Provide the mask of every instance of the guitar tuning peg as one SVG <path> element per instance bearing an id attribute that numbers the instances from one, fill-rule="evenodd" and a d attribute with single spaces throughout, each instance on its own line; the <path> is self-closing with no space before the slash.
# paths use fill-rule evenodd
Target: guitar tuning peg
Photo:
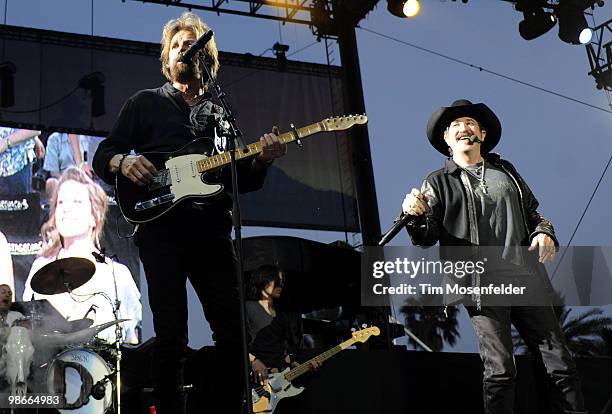
<path id="1" fill-rule="evenodd" d="M 366 325 L 365 323 L 360 326 L 365 329 L 366 327 L 367 329 L 367 323 Z"/>
<path id="2" fill-rule="evenodd" d="M 357 329 L 353 327 L 352 329 L 351 327 L 351 332 L 353 332 L 353 334 L 356 330 Z"/>

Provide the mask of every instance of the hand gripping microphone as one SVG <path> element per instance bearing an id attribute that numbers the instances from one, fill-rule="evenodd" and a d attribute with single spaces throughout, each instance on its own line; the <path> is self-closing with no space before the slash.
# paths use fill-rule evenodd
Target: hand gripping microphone
<path id="1" fill-rule="evenodd" d="M 210 40 L 214 34 L 212 30 L 205 33 L 193 43 L 179 59 L 180 62 L 187 64 L 192 63 L 192 59 L 194 55 L 200 51 Z"/>

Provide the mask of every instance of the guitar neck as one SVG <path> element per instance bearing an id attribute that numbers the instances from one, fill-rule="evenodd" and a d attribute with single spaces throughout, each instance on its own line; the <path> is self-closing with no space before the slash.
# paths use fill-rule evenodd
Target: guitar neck
<path id="1" fill-rule="evenodd" d="M 332 357 L 343 350 L 349 347 L 355 343 L 355 339 L 351 338 L 311 359 L 292 369 L 284 376 L 290 382 L 294 380 L 311 369 L 311 363 L 316 362 L 321 363 Z"/>
<path id="2" fill-rule="evenodd" d="M 296 129 L 296 131 L 285 132 L 279 136 L 279 140 L 283 143 L 287 144 L 302 138 L 321 132 L 326 131 L 325 125 L 321 122 L 319 122 L 300 128 Z M 231 160 L 229 151 L 202 159 L 196 162 L 197 168 L 199 173 L 203 173 L 222 168 L 230 164 Z M 245 151 L 236 151 L 236 160 L 241 160 L 254 157 L 261 153 L 263 144 L 258 141 L 253 143 L 248 144 Z"/>

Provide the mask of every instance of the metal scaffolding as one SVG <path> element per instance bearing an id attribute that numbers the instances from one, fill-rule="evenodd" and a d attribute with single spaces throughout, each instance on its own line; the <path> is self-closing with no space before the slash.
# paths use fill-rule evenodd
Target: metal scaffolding
<path id="1" fill-rule="evenodd" d="M 339 19 L 348 19 L 355 26 L 368 12 L 372 10 L 379 0 L 130 0 L 138 2 L 180 7 L 190 10 L 198 10 L 252 17 L 276 21 L 306 25 L 312 29 L 314 35 L 320 38 L 337 38 L 337 34 L 335 22 Z"/>

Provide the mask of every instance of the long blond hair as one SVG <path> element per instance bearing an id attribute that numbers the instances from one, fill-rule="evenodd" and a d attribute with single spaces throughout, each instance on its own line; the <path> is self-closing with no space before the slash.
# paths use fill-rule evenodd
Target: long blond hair
<path id="1" fill-rule="evenodd" d="M 91 206 L 91 214 L 94 220 L 95 225 L 92 231 L 92 240 L 96 248 L 100 250 L 100 235 L 102 231 L 108 205 L 106 193 L 101 186 L 93 181 L 85 172 L 78 168 L 74 167 L 69 167 L 61 176 L 52 196 L 50 213 L 49 218 L 42 226 L 41 231 L 43 242 L 43 248 L 42 255 L 48 257 L 56 256 L 59 252 L 63 245 L 63 239 L 56 226 L 56 218 L 57 196 L 60 189 L 63 184 L 68 181 L 74 181 L 86 185 Z"/>
<path id="2" fill-rule="evenodd" d="M 160 60 L 162 64 L 162 72 L 167 79 L 172 82 L 169 63 L 170 42 L 174 35 L 182 30 L 186 30 L 191 32 L 198 38 L 209 30 L 209 26 L 196 14 L 189 12 L 185 12 L 179 18 L 168 21 L 164 27 L 161 42 L 161 49 Z M 208 41 L 204 48 L 204 52 L 211 63 L 210 67 L 212 77 L 216 78 L 219 67 L 218 51 L 216 45 L 214 37 Z"/>

